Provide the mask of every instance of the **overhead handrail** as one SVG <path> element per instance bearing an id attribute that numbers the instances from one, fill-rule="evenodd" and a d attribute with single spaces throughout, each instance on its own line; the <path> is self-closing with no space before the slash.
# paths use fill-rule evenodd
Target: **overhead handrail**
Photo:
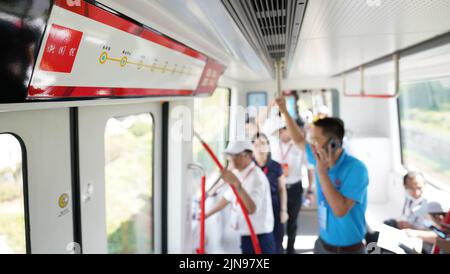
<path id="1" fill-rule="evenodd" d="M 347 92 L 347 87 L 346 78 L 347 72 L 342 73 L 343 87 L 343 91 L 344 97 L 352 97 L 365 98 L 386 99 L 390 99 L 397 98 L 400 93 L 400 71 L 399 60 L 400 62 L 399 54 L 394 54 L 393 58 L 395 69 L 394 68 L 395 77 L 394 75 L 395 81 L 395 90 L 394 94 L 367 94 L 364 87 L 365 81 L 365 65 L 359 67 L 360 78 L 361 88 L 359 94 L 351 94 Z"/>

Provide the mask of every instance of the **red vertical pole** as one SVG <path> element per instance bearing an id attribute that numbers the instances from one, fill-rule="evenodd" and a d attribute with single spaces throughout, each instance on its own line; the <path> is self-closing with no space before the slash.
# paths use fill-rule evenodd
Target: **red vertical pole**
<path id="1" fill-rule="evenodd" d="M 205 254 L 205 208 L 206 188 L 206 178 L 204 174 L 201 178 L 201 206 L 200 225 L 200 246 L 198 252 L 198 254 Z"/>
<path id="2" fill-rule="evenodd" d="M 253 246 L 256 255 L 257 254 L 262 254 L 262 253 L 259 242 L 253 227 L 246 208 L 243 203 L 234 186 L 230 185 L 231 188 L 237 199 L 237 201 L 243 213 L 244 217 L 249 229 Z M 202 140 L 198 134 L 194 134 L 199 140 L 221 171 L 225 170 L 223 166 L 220 162 L 216 156 L 207 143 Z"/>

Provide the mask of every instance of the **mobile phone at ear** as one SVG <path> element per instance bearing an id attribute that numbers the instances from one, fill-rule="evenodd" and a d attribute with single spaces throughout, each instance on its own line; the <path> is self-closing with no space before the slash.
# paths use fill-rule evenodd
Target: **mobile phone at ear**
<path id="1" fill-rule="evenodd" d="M 329 150 L 330 146 L 333 154 L 336 150 L 337 150 L 338 146 L 337 142 L 334 139 L 330 138 L 324 148 L 327 153 L 329 153 Z"/>

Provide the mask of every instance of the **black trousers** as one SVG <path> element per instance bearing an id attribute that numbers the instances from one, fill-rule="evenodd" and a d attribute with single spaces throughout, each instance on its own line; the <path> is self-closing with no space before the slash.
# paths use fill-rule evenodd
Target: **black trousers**
<path id="1" fill-rule="evenodd" d="M 288 235 L 287 252 L 289 253 L 293 253 L 295 249 L 294 248 L 295 240 L 297 233 L 297 221 L 298 215 L 302 205 L 302 199 L 303 189 L 302 185 L 300 180 L 300 182 L 293 184 L 289 184 L 291 185 L 286 184 L 287 189 L 288 203 L 288 212 L 289 218 L 287 222 L 287 237 Z"/>

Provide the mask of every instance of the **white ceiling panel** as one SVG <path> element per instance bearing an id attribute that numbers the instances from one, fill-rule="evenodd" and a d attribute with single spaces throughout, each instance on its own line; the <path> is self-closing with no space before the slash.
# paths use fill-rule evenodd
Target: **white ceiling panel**
<path id="1" fill-rule="evenodd" d="M 450 31 L 450 0 L 310 0 L 307 9 L 301 32 L 300 39 L 289 76 L 291 78 L 313 75 L 318 76 L 330 76 L 406 47 L 413 45 L 443 33 Z"/>
<path id="2" fill-rule="evenodd" d="M 312 76 L 320 77 L 330 76 L 406 47 L 416 44 L 443 33 L 450 31 L 450 0 L 309 0 L 298 44 L 289 75 L 290 79 L 302 78 Z M 161 32 L 219 60 L 229 66 L 225 74 L 234 80 L 253 81 L 270 79 L 268 72 L 240 31 L 219 0 L 97 0 L 100 2 L 129 16 Z"/>

